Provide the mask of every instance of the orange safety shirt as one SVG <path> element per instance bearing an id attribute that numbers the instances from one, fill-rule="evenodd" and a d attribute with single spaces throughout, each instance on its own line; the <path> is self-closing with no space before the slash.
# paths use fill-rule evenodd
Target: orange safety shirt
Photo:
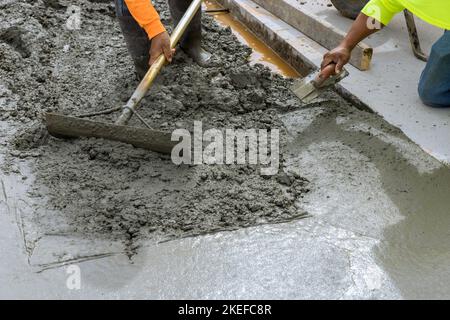
<path id="1" fill-rule="evenodd" d="M 151 0 L 124 0 L 131 14 L 138 24 L 145 30 L 148 35 L 150 39 L 161 33 L 167 31 L 161 22 L 159 15 L 153 6 Z"/>

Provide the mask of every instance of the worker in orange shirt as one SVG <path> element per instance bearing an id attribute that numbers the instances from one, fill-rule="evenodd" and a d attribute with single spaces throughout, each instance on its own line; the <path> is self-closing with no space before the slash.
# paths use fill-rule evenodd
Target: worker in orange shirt
<path id="1" fill-rule="evenodd" d="M 129 52 L 134 62 L 137 74 L 139 78 L 143 78 L 151 64 L 163 53 L 170 63 L 176 50 L 170 48 L 170 38 L 165 28 L 161 22 L 158 14 L 152 4 L 151 0 L 115 0 L 116 12 L 127 46 Z M 200 9 L 193 19 L 180 42 L 181 49 L 186 53 L 199 65 L 205 67 L 209 65 L 211 58 L 211 54 L 201 48 L 201 14 Z M 190 4 L 192 0 L 168 0 L 171 13 L 175 27 L 183 16 Z"/>

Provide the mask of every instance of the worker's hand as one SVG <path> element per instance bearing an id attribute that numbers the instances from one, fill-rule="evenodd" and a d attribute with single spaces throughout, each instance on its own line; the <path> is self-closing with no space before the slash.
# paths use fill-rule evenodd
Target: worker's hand
<path id="1" fill-rule="evenodd" d="M 169 63 L 172 62 L 173 55 L 175 54 L 175 49 L 171 49 L 170 44 L 170 38 L 167 32 L 164 32 L 159 34 L 152 38 L 150 52 L 150 56 L 149 65 L 151 66 L 157 59 L 161 54 L 164 54 L 166 59 Z"/>
<path id="2" fill-rule="evenodd" d="M 324 80 L 335 74 L 341 73 L 343 66 L 348 63 L 350 59 L 351 55 L 351 50 L 348 48 L 343 46 L 339 46 L 325 54 L 321 66 L 321 78 Z M 336 66 L 333 68 L 327 67 L 334 64 Z"/>

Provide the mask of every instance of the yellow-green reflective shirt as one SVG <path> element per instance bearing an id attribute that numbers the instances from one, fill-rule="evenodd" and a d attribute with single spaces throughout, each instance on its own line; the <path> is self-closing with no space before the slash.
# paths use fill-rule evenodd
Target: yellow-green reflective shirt
<path id="1" fill-rule="evenodd" d="M 375 19 L 385 25 L 389 24 L 393 17 L 393 16 L 406 8 L 415 15 L 427 22 L 438 27 L 445 29 L 450 30 L 450 0 L 372 0 L 363 8 L 362 12 L 366 15 Z"/>

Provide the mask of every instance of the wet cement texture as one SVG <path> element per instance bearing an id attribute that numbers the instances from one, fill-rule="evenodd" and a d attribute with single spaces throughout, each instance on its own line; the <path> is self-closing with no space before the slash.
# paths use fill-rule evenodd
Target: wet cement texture
<path id="1" fill-rule="evenodd" d="M 3 3 L 2 12 L 8 17 L 1 25 L 2 49 L 1 72 L 7 99 L 17 101 L 17 108 L 2 113 L 2 119 L 9 121 L 19 129 L 11 144 L 12 156 L 3 166 L 6 171 L 14 167 L 14 157 L 33 158 L 33 167 L 36 178 L 31 193 L 46 206 L 36 209 L 33 217 L 28 217 L 43 234 L 81 234 L 85 236 L 123 240 L 131 251 L 142 239 L 154 239 L 158 241 L 260 224 L 288 221 L 305 215 L 295 205 L 295 200 L 307 191 L 307 182 L 299 175 L 288 175 L 282 172 L 272 177 L 260 176 L 258 166 L 243 165 L 221 166 L 175 166 L 169 158 L 124 144 L 95 139 L 59 140 L 47 135 L 41 120 L 43 112 L 53 111 L 73 115 L 106 109 L 123 104 L 137 85 L 133 68 L 115 19 L 113 6 L 107 1 L 80 1 L 82 29 L 78 30 L 60 29 L 67 16 L 68 2 L 57 1 L 13 2 Z M 196 66 L 180 49 L 173 64 L 165 68 L 143 103 L 139 112 L 153 128 L 170 131 L 176 128 L 191 128 L 194 120 L 202 121 L 204 129 L 284 129 L 276 114 L 295 108 L 298 103 L 286 88 L 289 82 L 260 65 L 250 66 L 247 60 L 252 51 L 237 42 L 230 30 L 219 27 L 211 17 L 204 17 L 204 46 L 214 54 L 214 67 L 207 69 Z M 165 25 L 169 24 L 169 12 L 164 0 L 155 2 Z M 95 118 L 104 121 L 113 121 L 118 114 Z M 142 126 L 135 119 L 129 125 Z"/>
<path id="2" fill-rule="evenodd" d="M 137 85 L 132 65 L 115 19 L 112 1 L 76 1 L 48 0 L 28 1 L 0 0 L 0 158 L 1 162 L 0 207 L 1 236 L 5 244 L 5 270 L 0 280 L 9 290 L 0 294 L 29 297 L 28 284 L 37 287 L 38 296 L 79 297 L 67 292 L 58 267 L 67 263 L 82 263 L 87 289 L 79 295 L 85 297 L 220 298 L 450 298 L 450 197 L 450 170 L 423 152 L 399 131 L 374 114 L 356 109 L 331 92 L 323 96 L 324 100 L 304 107 L 287 89 L 292 81 L 273 74 L 265 67 L 247 63 L 251 50 L 239 44 L 230 30 L 221 27 L 208 16 L 204 17 L 205 47 L 214 54 L 216 65 L 209 69 L 201 69 L 179 50 L 173 64 L 165 68 L 143 103 L 141 113 L 154 128 L 169 131 L 176 128 L 191 128 L 194 120 L 202 120 L 205 128 L 240 128 L 281 129 L 281 172 L 273 177 L 262 177 L 257 166 L 176 166 L 165 156 L 120 143 L 96 139 L 61 140 L 47 135 L 42 119 L 44 112 L 60 112 L 71 115 L 102 110 L 124 104 Z M 81 30 L 70 30 L 64 27 L 74 5 L 81 7 Z M 171 22 L 165 1 L 157 0 L 156 5 L 165 25 Z M 30 273 L 30 265 L 35 272 L 50 272 L 63 286 Z M 12 222 L 17 226 L 18 244 L 11 228 L 5 227 Z M 16 270 L 22 275 L 24 286 L 11 281 L 17 277 Z M 95 119 L 112 122 L 116 114 Z M 26 266 L 22 265 L 22 252 L 26 257 Z M 130 125 L 141 126 L 135 118 Z"/>

